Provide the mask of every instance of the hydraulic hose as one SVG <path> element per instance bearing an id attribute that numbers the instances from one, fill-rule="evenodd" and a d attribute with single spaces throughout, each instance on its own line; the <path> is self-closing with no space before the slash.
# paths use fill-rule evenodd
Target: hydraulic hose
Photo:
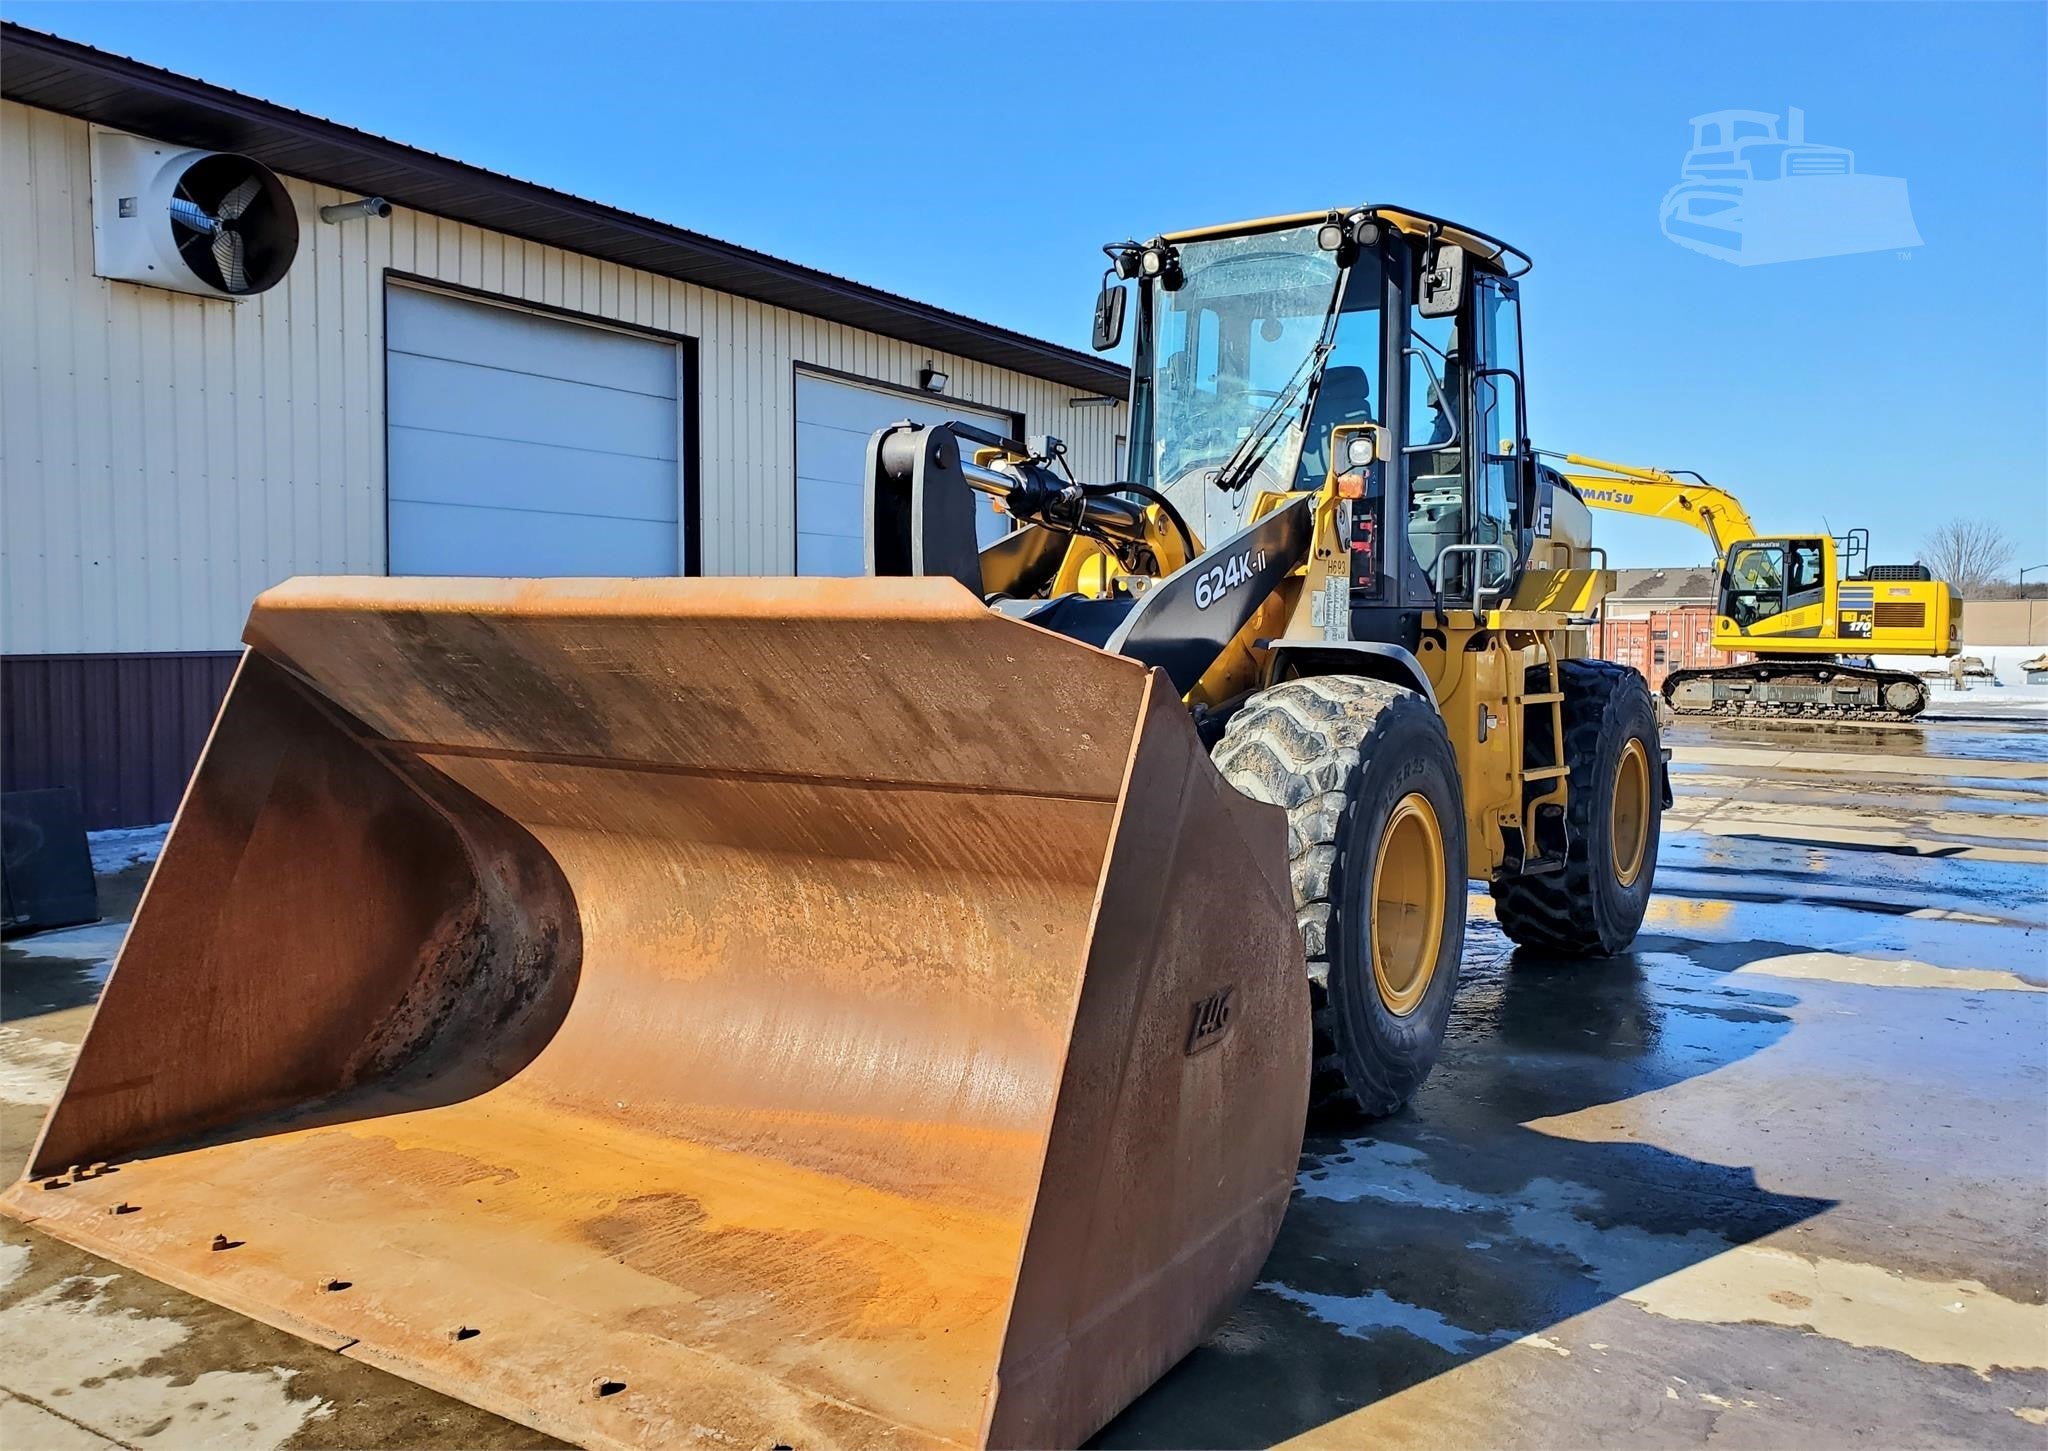
<path id="1" fill-rule="evenodd" d="M 1192 560 L 1200 551 L 1193 533 L 1176 507 L 1163 493 L 1146 485 L 1129 482 L 1108 486 L 1084 486 L 1092 491 L 1098 489 L 1111 493 L 1122 492 L 1136 493 L 1154 503 L 1181 537 L 1187 557 Z"/>

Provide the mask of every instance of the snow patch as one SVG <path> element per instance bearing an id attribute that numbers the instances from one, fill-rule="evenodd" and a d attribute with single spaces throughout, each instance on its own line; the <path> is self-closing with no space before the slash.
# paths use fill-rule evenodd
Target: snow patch
<path id="1" fill-rule="evenodd" d="M 136 864 L 153 864 L 159 856 L 171 823 L 162 823 L 153 826 L 107 829 L 88 833 L 93 868 L 96 875 L 110 875 Z"/>
<path id="2" fill-rule="evenodd" d="M 2029 684 L 2022 663 L 2044 653 L 2039 645 L 1975 646 L 1964 644 L 1960 655 L 1981 660 L 1992 672 L 1994 678 L 1970 677 L 1964 689 L 1958 692 L 1945 674 L 1930 679 L 1929 716 L 1958 715 L 1987 710 L 2027 714 L 2048 713 L 2048 685 Z M 1923 657 L 1878 655 L 1872 661 L 1881 668 L 1905 670 L 1910 673 L 1945 669 L 1948 661 Z"/>
<path id="3" fill-rule="evenodd" d="M 19 1279 L 27 1267 L 32 1252 L 27 1244 L 0 1243 L 0 1289 L 5 1289 Z"/>
<path id="4" fill-rule="evenodd" d="M 1473 1196 L 1440 1182 L 1419 1167 L 1426 1156 L 1422 1150 L 1396 1143 L 1359 1140 L 1347 1144 L 1344 1152 L 1317 1160 L 1315 1176 L 1304 1175 L 1297 1179 L 1297 1189 L 1305 1198 L 1347 1203 L 1365 1200 L 1462 1212 L 1476 1212 L 1496 1207 L 1490 1199 Z"/>
<path id="5" fill-rule="evenodd" d="M 45 932 L 22 940 L 21 951 L 34 957 L 65 959 L 75 963 L 98 985 L 103 984 L 125 939 L 129 924 L 126 920 L 104 920 L 82 926 Z"/>

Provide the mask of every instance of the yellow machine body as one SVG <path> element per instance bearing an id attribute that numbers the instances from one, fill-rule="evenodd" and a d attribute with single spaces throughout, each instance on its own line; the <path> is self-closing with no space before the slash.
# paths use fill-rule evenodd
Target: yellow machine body
<path id="1" fill-rule="evenodd" d="M 1567 770 L 1531 762 L 1530 738 L 1559 739 L 1562 729 L 1555 663 L 1587 654 L 1585 625 L 1613 585 L 1611 571 L 1592 566 L 1592 551 L 1582 548 L 1563 567 L 1524 569 L 1499 607 L 1477 610 L 1449 607 L 1436 616 L 1417 653 L 1458 760 L 1465 810 L 1469 879 L 1487 881 L 1512 863 L 1511 841 L 1533 841 L 1537 808 L 1567 805 Z M 1187 697 L 1191 705 L 1219 706 L 1259 683 L 1285 678 L 1288 667 L 1274 642 L 1319 640 L 1308 606 L 1344 568 L 1347 552 L 1339 527 L 1344 475 L 1334 465 L 1314 493 L 1264 492 L 1254 499 L 1249 514 L 1255 520 L 1304 497 L 1312 503 L 1313 535 L 1308 554 Z M 1350 438 L 1378 434 L 1373 426 L 1349 425 L 1334 429 L 1338 457 Z M 1548 689 L 1527 690 L 1530 668 L 1548 667 Z M 1077 540 L 1075 551 L 1093 548 Z"/>
<path id="2" fill-rule="evenodd" d="M 1845 653 L 1943 657 L 1957 653 L 1961 642 L 1961 601 L 1955 589 L 1944 581 L 1904 579 L 1843 579 L 1835 539 L 1824 535 L 1767 539 L 1745 538 L 1730 546 L 1722 568 L 1712 642 L 1716 649 L 1751 651 L 1783 656 L 1829 656 Z M 1771 614 L 1757 614 L 1753 600 L 1782 604 Z"/>

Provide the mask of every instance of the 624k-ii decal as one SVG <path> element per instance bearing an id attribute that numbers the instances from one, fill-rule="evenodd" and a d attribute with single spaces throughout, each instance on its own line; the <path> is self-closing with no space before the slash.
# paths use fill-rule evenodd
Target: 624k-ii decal
<path id="1" fill-rule="evenodd" d="M 1247 550 L 1224 563 L 1213 566 L 1195 582 L 1195 602 L 1198 609 L 1205 610 L 1222 598 L 1223 594 L 1238 587 L 1264 569 L 1267 562 L 1266 550 L 1260 549 L 1255 551 Z"/>

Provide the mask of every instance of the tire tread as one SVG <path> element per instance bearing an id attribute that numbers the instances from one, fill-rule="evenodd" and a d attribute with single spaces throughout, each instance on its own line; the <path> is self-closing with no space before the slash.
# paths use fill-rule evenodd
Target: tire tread
<path id="1" fill-rule="evenodd" d="M 1326 675 L 1292 679 L 1258 694 L 1232 716 L 1211 759 L 1225 779 L 1251 798 L 1283 807 L 1288 813 L 1289 871 L 1308 960 L 1314 1040 L 1310 1109 L 1351 1108 L 1374 1116 L 1394 1112 L 1413 1089 L 1388 1080 L 1369 1059 L 1356 1065 L 1366 1081 L 1354 1083 L 1347 1077 L 1336 1031 L 1336 1010 L 1330 999 L 1330 934 L 1345 823 L 1354 806 L 1350 788 L 1387 712 L 1403 700 L 1421 702 L 1417 693 L 1380 680 L 1358 676 Z"/>
<path id="2" fill-rule="evenodd" d="M 1563 871 L 1501 879 L 1491 885 L 1498 923 L 1509 938 L 1524 947 L 1562 955 L 1609 954 L 1623 950 L 1628 943 L 1604 941 L 1596 910 L 1591 812 L 1608 805 L 1597 797 L 1593 773 L 1618 700 L 1627 693 L 1637 694 L 1654 724 L 1655 708 L 1642 675 L 1630 667 L 1604 660 L 1578 659 L 1559 661 L 1569 799 L 1567 809 L 1569 846 Z M 1547 740 L 1531 743 L 1530 765 L 1554 766 Z M 1529 672 L 1533 689 L 1539 667 Z"/>

